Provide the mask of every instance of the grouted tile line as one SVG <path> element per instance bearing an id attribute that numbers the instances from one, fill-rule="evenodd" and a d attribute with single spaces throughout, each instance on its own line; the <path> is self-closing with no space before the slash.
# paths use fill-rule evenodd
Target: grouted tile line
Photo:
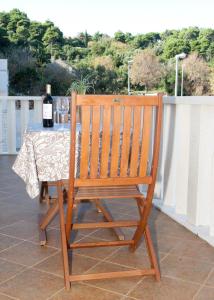
<path id="1" fill-rule="evenodd" d="M 206 282 L 207 282 L 209 277 L 212 273 L 213 272 L 214 274 L 214 266 L 209 273 L 203 284 L 208 287 L 214 287 L 214 284 L 213 286 L 211 285 L 207 285 Z"/>
<path id="2" fill-rule="evenodd" d="M 138 282 L 134 285 L 133 285 L 132 289 L 131 287 L 130 289 L 126 294 L 125 296 L 129 297 L 129 295 L 136 287 L 142 283 L 145 278 L 145 277 L 141 278 L 140 278 Z"/>
<path id="3" fill-rule="evenodd" d="M 40 272 L 43 273 L 47 274 L 52 275 L 60 279 L 64 279 L 63 275 L 61 275 L 51 272 L 44 270 L 41 269 L 35 266 L 33 267 L 29 267 L 29 269 L 32 269 Z"/>
<path id="4" fill-rule="evenodd" d="M 164 258 L 164 259 L 169 256 L 171 255 L 171 256 L 180 258 L 184 258 L 189 259 L 195 261 L 199 262 L 198 261 L 208 264 L 206 265 L 210 265 L 210 264 L 214 266 L 214 261 L 213 263 L 209 261 L 201 259 L 198 259 L 183 255 L 179 255 L 173 254 L 169 252 Z M 162 258 L 161 262 L 163 260 Z"/>
<path id="5" fill-rule="evenodd" d="M 197 299 L 196 298 L 199 294 L 202 289 L 203 289 L 204 285 L 200 285 L 199 289 L 198 289 L 192 299 L 195 300 L 193 299 Z"/>
<path id="6" fill-rule="evenodd" d="M 46 300 L 50 300 L 55 296 L 64 290 L 65 290 L 65 287 L 64 287 L 60 289 L 56 292 L 47 298 L 46 299 Z"/>
<path id="7" fill-rule="evenodd" d="M 179 281 L 180 281 L 191 284 L 199 286 L 203 285 L 202 284 L 197 282 L 186 279 L 182 279 L 182 278 L 169 275 L 164 275 L 162 276 L 168 278 L 173 279 Z"/>
<path id="8" fill-rule="evenodd" d="M 26 266 L 26 268 L 18 272 L 4 281 L 3 280 L 0 284 L 0 288 L 1 286 L 2 285 L 13 279 L 17 276 L 21 274 L 27 270 L 28 269 Z"/>
<path id="9" fill-rule="evenodd" d="M 18 239 L 24 241 L 31 241 L 28 239 L 26 239 L 18 237 L 14 235 L 10 235 L 5 233 L 0 232 L 0 234 L 8 237 Z M 32 236 L 30 237 L 33 238 L 37 236 L 37 234 L 36 234 Z"/>
<path id="10" fill-rule="evenodd" d="M 8 224 L 9 225 L 4 225 L 0 227 L 0 230 L 11 226 L 16 225 L 16 224 L 24 221 L 25 220 L 18 220 L 18 221 Z M 1 232 L 0 231 L 0 233 L 1 233 Z"/>
<path id="11" fill-rule="evenodd" d="M 105 262 L 108 257 L 112 255 L 112 254 L 109 255 L 103 259 L 96 258 L 96 259 L 89 256 L 79 254 L 75 254 L 77 255 L 85 257 L 95 259 L 93 260 L 98 260 L 98 262 L 87 270 L 87 271 L 83 272 L 85 273 L 87 272 L 87 273 L 95 268 L 97 268 L 95 267 L 101 264 L 103 263 L 101 262 Z M 120 249 L 115 249 L 116 250 L 112 252 L 115 253 Z"/>
<path id="12" fill-rule="evenodd" d="M 5 251 L 10 249 L 23 243 L 25 242 L 23 241 L 19 241 L 19 242 L 8 247 L 0 251 L 0 254 Z M 0 256 L 0 258 L 1 258 L 1 257 Z"/>
<path id="13" fill-rule="evenodd" d="M 125 295 L 120 299 L 118 300 L 127 300 L 128 299 L 139 300 L 139 298 L 135 298 L 130 296 Z"/>
<path id="14" fill-rule="evenodd" d="M 0 260 L 2 260 L 6 262 L 16 264 L 26 268 L 29 268 L 29 266 L 21 263 L 18 263 L 12 260 L 6 259 L 8 258 L 0 257 Z"/>
<path id="15" fill-rule="evenodd" d="M 19 243 L 15 244 L 12 245 L 7 248 L 0 251 L 0 254 L 5 252 L 8 251 L 8 250 L 13 248 L 17 246 L 25 243 L 24 239 L 23 241 L 22 239 Z"/>
<path id="16" fill-rule="evenodd" d="M 124 294 L 114 291 L 106 289 L 102 287 L 96 286 L 87 282 L 88 283 L 84 282 L 80 284 L 91 287 L 97 289 L 104 291 L 109 293 L 109 292 L 116 295 L 121 296 L 122 296 L 123 298 Z"/>
<path id="17" fill-rule="evenodd" d="M 26 271 L 31 270 L 31 269 L 36 270 L 35 269 L 34 266 L 35 266 L 40 263 L 47 259 L 48 258 L 57 254 L 58 253 L 55 253 L 39 261 L 31 266 L 27 266 L 22 264 L 18 264 L 20 265 L 26 268 L 24 268 L 24 269 L 18 272 L 4 281 L 0 282 L 0 286 L 7 282 L 8 281 L 9 281 L 17 276 L 18 276 Z M 48 274 L 51 274 L 61 279 L 63 278 L 61 277 L 60 276 L 55 274 L 54 274 L 50 273 Z M 38 271 L 41 271 L 42 273 L 42 270 L 38 269 L 36 269 Z M 11 262 L 13 261 L 9 261 L 5 259 L 4 259 L 6 261 Z M 43 271 L 43 272 L 44 273 L 49 273 L 47 272 Z"/>
<path id="18" fill-rule="evenodd" d="M 32 240 L 27 240 L 27 242 L 31 243 L 31 244 L 36 246 L 40 246 L 42 250 L 44 247 L 44 249 L 49 248 L 56 250 L 60 250 L 62 248 L 60 248 L 53 246 L 47 244 L 43 246 L 41 246 L 39 242 L 31 241 Z"/>
<path id="19" fill-rule="evenodd" d="M 9 299 L 20 300 L 19 298 L 14 297 L 2 292 L 0 292 L 0 296 L 3 295 L 3 296 L 7 296 Z"/>
<path id="20" fill-rule="evenodd" d="M 206 283 L 210 275 L 214 270 L 214 266 L 210 271 L 207 276 L 203 282 L 201 286 L 194 296 L 193 295 L 193 300 L 195 299 L 200 292 L 204 287 L 209 287 L 211 286 L 206 286 Z"/>
<path id="21" fill-rule="evenodd" d="M 58 248 L 58 251 L 55 252 L 42 259 L 38 261 L 34 264 L 28 267 L 31 268 L 32 268 L 46 260 L 53 256 L 54 256 L 60 253 L 61 252 Z"/>

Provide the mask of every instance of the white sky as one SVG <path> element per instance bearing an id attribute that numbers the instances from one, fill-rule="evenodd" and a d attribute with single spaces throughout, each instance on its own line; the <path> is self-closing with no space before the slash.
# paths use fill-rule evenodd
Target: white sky
<path id="1" fill-rule="evenodd" d="M 124 32 L 130 32 L 134 34 L 150 32 L 154 31 L 161 32 L 167 29 L 179 29 L 190 26 L 207 27 L 214 28 L 214 0 L 205 0 L 201 1 L 193 0 L 181 0 L 179 1 L 171 0 L 90 0 L 15 0 L 0 0 L 0 11 L 4 11 L 9 12 L 12 8 L 17 8 L 26 13 L 31 20 L 43 22 L 47 20 L 51 20 L 58 26 L 65 36 L 74 36 L 81 32 L 87 30 L 88 34 L 93 34 L 98 31 L 113 36 L 114 32 L 120 30 Z"/>

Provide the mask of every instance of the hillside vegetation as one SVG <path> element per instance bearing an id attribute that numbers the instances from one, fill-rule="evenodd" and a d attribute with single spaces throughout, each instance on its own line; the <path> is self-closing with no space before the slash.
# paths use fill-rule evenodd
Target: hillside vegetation
<path id="1" fill-rule="evenodd" d="M 62 32 L 50 20 L 43 23 L 29 20 L 26 14 L 16 9 L 9 12 L 0 12 L 0 58 L 8 58 L 10 81 L 10 95 L 38 95 L 43 93 L 46 82 L 52 83 L 53 95 L 65 95 L 74 80 L 87 78 L 88 82 L 93 88 L 87 92 L 95 93 L 127 93 L 128 60 L 132 60 L 131 70 L 130 74 L 132 91 L 164 91 L 170 94 L 174 94 L 175 66 L 175 55 L 184 51 L 188 55 L 184 61 L 184 94 L 193 95 L 212 94 L 214 87 L 214 74 L 213 70 L 214 60 L 214 29 L 202 29 L 195 27 L 187 28 L 180 30 L 167 30 L 162 33 L 154 32 L 143 34 L 133 35 L 129 33 L 117 32 L 111 37 L 103 33 L 98 32 L 92 35 L 86 32 L 79 33 L 76 37 L 64 37 Z M 72 73 L 66 66 L 72 66 Z M 143 25 L 138 29 L 143 31 Z"/>

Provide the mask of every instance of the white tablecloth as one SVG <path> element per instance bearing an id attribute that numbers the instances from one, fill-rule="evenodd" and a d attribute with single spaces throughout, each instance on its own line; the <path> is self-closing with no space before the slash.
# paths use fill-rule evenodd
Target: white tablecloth
<path id="1" fill-rule="evenodd" d="M 43 126 L 39 124 L 35 124 L 27 128 L 27 129 L 23 137 L 23 144 L 12 168 L 18 176 L 19 174 L 26 184 L 26 188 L 27 192 L 32 199 L 39 195 L 40 190 L 39 183 L 41 181 L 56 181 L 62 179 L 68 179 L 69 173 L 69 161 L 70 139 L 70 124 L 55 124 L 53 128 L 43 128 Z M 77 130 L 80 134 L 80 126 L 77 126 Z"/>

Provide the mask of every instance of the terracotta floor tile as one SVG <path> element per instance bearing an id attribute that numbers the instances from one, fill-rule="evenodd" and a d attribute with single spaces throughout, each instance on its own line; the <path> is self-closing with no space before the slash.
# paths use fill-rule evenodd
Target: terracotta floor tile
<path id="1" fill-rule="evenodd" d="M 150 263 L 148 255 L 146 249 L 144 245 L 142 245 L 134 252 L 130 252 L 129 248 L 127 247 L 123 247 L 118 251 L 107 259 L 107 260 L 111 262 L 120 264 L 128 267 L 137 268 L 150 268 Z M 158 251 L 157 256 L 157 260 L 160 261 L 167 254 Z"/>
<path id="2" fill-rule="evenodd" d="M 206 261 L 206 262 L 214 264 L 214 247 L 211 246 L 207 243 L 200 240 L 198 241 L 193 241 L 187 240 L 189 241 L 184 240 L 178 244 L 170 253 L 179 256 L 184 256 L 196 259 L 202 261 Z"/>
<path id="3" fill-rule="evenodd" d="M 0 294 L 0 300 L 10 300 L 15 298 L 12 298 L 1 293 Z"/>
<path id="4" fill-rule="evenodd" d="M 19 243 L 23 241 L 16 238 L 11 237 L 1 234 L 0 235 L 0 253 L 3 250 L 8 248 L 9 247 Z"/>
<path id="5" fill-rule="evenodd" d="M 75 274 L 79 274 L 84 273 L 97 264 L 100 261 L 95 260 L 95 259 L 78 255 L 72 255 L 70 251 L 69 253 L 70 255 L 69 259 L 70 263 L 70 269 L 72 266 L 72 273 Z M 55 255 L 50 257 L 38 264 L 33 267 L 37 269 L 38 269 L 55 274 L 59 276 L 63 276 L 63 272 L 62 257 L 61 252 Z"/>
<path id="6" fill-rule="evenodd" d="M 120 250 L 117 248 L 119 247 L 98 247 L 94 248 L 89 248 L 75 249 L 73 253 L 80 254 L 94 258 L 100 259 L 104 259 L 116 251 Z M 85 242 L 97 242 L 98 240 L 90 236 L 83 238 L 80 242 L 80 243 Z"/>
<path id="7" fill-rule="evenodd" d="M 51 300 L 72 300 L 70 299 L 77 300 L 96 300 L 94 299 L 101 300 L 120 300 L 121 296 L 112 292 L 99 289 L 95 287 L 89 286 L 83 284 L 73 283 L 70 291 L 66 291 L 64 290 L 53 297 Z"/>
<path id="8" fill-rule="evenodd" d="M 0 258 L 2 258 L 12 262 L 29 266 L 31 266 L 40 261 L 55 253 L 57 253 L 57 251 L 59 251 L 49 247 L 42 247 L 39 245 L 34 244 L 29 242 L 23 242 L 23 243 L 5 250 L 0 253 Z"/>
<path id="9" fill-rule="evenodd" d="M 59 290 L 63 288 L 64 284 L 62 279 L 53 275 L 38 271 L 37 270 L 29 269 L 18 275 L 14 278 L 0 285 L 0 291 L 10 296 L 15 297 L 22 300 L 45 300 Z"/>
<path id="10" fill-rule="evenodd" d="M 203 287 L 194 299 L 195 300 L 213 300 L 214 298 L 214 288 L 208 287 Z"/>
<path id="11" fill-rule="evenodd" d="M 190 281 L 201 284 L 204 283 L 205 280 L 211 270 L 213 266 L 209 263 L 195 259 L 172 255 L 168 255 L 161 263 L 161 269 L 162 275 L 164 275 L 179 278 L 181 279 Z"/>
<path id="12" fill-rule="evenodd" d="M 118 239 L 116 235 L 112 229 L 104 228 L 100 229 L 99 229 L 95 232 L 90 235 L 92 237 L 94 237 L 98 239 L 111 241 L 116 240 Z"/>
<path id="13" fill-rule="evenodd" d="M 213 270 L 207 279 L 205 283 L 205 285 L 211 286 L 214 287 L 214 270 Z"/>
<path id="14" fill-rule="evenodd" d="M 37 224 L 25 221 L 20 221 L 10 226 L 5 227 L 1 229 L 0 228 L 0 233 L 4 233 L 4 234 L 19 238 L 24 239 L 29 239 L 31 238 L 38 233 L 38 226 Z"/>
<path id="15" fill-rule="evenodd" d="M 156 234 L 157 238 L 163 236 L 171 236 L 175 238 L 178 238 L 182 240 L 198 240 L 199 238 L 194 234 L 190 231 L 181 225 L 169 218 L 169 219 L 150 223 L 150 225 L 152 236 Z"/>
<path id="16" fill-rule="evenodd" d="M 157 282 L 152 278 L 145 278 L 129 295 L 129 296 L 142 300 L 178 300 L 192 300 L 194 295 L 200 287 L 200 285 L 190 283 L 175 279 L 168 278 L 166 277 L 162 277 L 161 282 Z"/>
<path id="17" fill-rule="evenodd" d="M 13 276 L 17 273 L 25 269 L 26 268 L 21 265 L 10 262 L 0 259 L 0 283 L 8 279 Z"/>
<path id="18" fill-rule="evenodd" d="M 60 230 L 56 228 L 51 228 L 47 230 L 47 246 L 49 246 L 61 249 L 61 241 Z M 83 235 L 79 233 L 81 232 L 75 232 L 72 237 L 72 241 L 76 241 L 80 240 L 86 236 Z M 29 240 L 35 243 L 40 244 L 40 241 L 39 234 Z"/>
<path id="19" fill-rule="evenodd" d="M 126 278 L 120 278 L 108 279 L 89 281 L 90 285 L 96 286 L 108 290 L 116 292 L 123 294 L 125 294 L 142 278 L 140 277 L 130 277 Z M 126 267 L 114 264 L 107 262 L 103 262 L 98 265 L 92 269 L 87 272 L 88 273 L 110 272 L 123 271 L 128 271 L 132 269 Z"/>

